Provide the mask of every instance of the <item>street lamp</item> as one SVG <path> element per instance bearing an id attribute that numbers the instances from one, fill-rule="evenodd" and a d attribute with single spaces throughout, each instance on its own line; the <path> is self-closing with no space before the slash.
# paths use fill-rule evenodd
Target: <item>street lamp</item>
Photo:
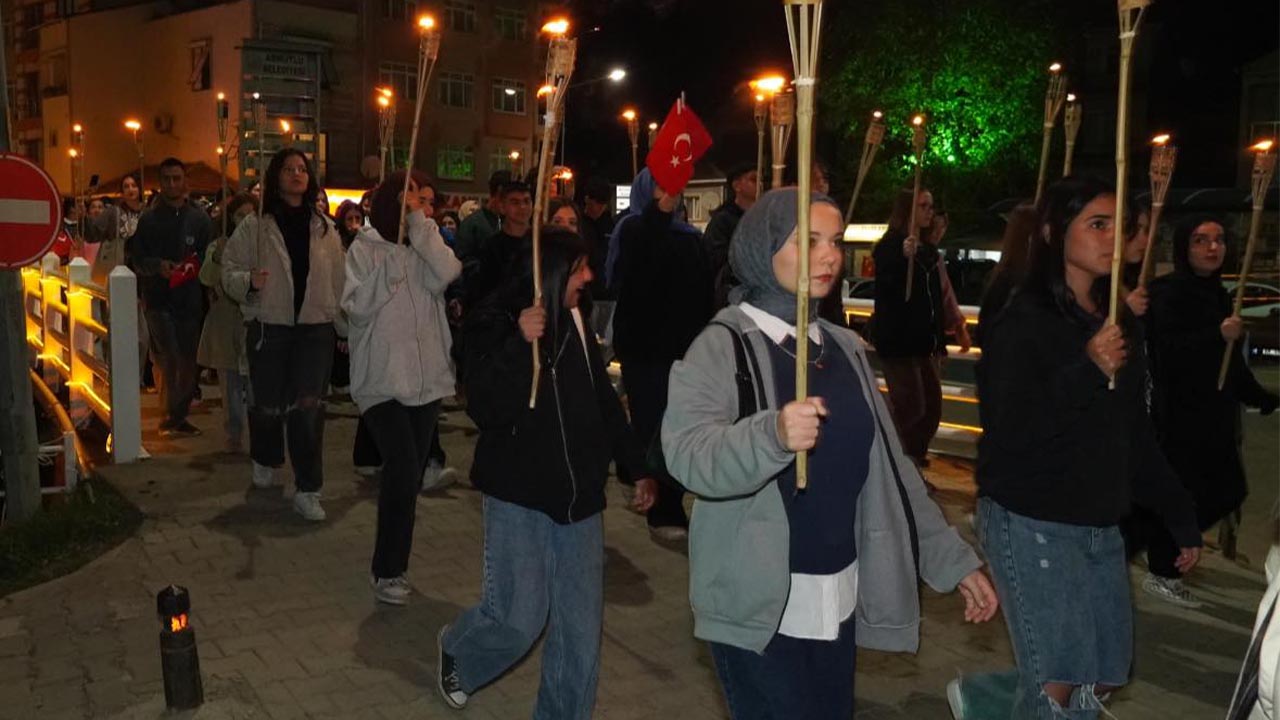
<path id="1" fill-rule="evenodd" d="M 633 170 L 632 177 L 638 176 L 638 136 L 639 128 L 636 110 L 628 108 L 620 115 L 626 124 L 631 150 L 631 154 Z"/>
<path id="2" fill-rule="evenodd" d="M 142 127 L 140 122 L 133 118 L 125 120 L 124 127 L 132 132 L 139 165 L 139 176 L 138 180 L 139 190 L 139 203 L 145 203 L 144 179 L 145 161 L 143 142 L 141 131 Z"/>
<path id="3" fill-rule="evenodd" d="M 613 68 L 607 76 L 610 81 L 617 83 L 626 78 L 627 74 L 626 70 L 622 68 Z"/>

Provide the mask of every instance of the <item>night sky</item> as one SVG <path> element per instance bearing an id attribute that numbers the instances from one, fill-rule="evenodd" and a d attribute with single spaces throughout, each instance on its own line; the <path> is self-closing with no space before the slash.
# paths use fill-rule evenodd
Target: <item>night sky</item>
<path id="1" fill-rule="evenodd" d="M 615 64 L 625 65 L 631 74 L 622 86 L 596 83 L 573 89 L 569 96 L 568 163 L 581 178 L 603 173 L 611 180 L 624 181 L 631 171 L 626 133 L 617 115 L 626 104 L 636 105 L 645 121 L 661 119 L 682 89 L 717 141 L 701 172 L 754 162 L 755 135 L 746 80 L 769 68 L 792 74 L 781 2 L 768 0 L 579 0 L 569 5 L 580 31 L 578 81 L 601 77 Z M 1146 27 L 1164 26 L 1151 80 L 1150 121 L 1178 136 L 1185 161 L 1179 164 L 1178 186 L 1229 186 L 1235 181 L 1241 67 L 1276 49 L 1280 32 L 1280 4 L 1273 0 L 1231 0 L 1223 3 L 1200 0 L 1157 0 L 1147 12 Z M 1046 48 L 1045 57 L 1069 56 L 1073 38 L 1085 27 L 1116 28 L 1115 3 L 1109 0 L 1072 0 L 1062 5 L 1067 19 L 1059 29 L 1060 47 Z M 858 11 L 858 0 L 827 0 L 826 13 Z M 838 138 L 818 137 L 819 148 L 838 142 Z"/>

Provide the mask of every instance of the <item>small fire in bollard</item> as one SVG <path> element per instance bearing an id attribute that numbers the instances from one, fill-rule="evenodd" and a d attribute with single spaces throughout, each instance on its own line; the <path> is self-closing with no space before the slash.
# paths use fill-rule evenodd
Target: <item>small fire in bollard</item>
<path id="1" fill-rule="evenodd" d="M 203 692 L 195 634 L 189 624 L 190 598 L 186 588 L 171 585 L 157 593 L 157 612 L 161 623 L 160 644 L 164 691 L 167 708 L 173 709 L 194 709 L 203 703 Z"/>

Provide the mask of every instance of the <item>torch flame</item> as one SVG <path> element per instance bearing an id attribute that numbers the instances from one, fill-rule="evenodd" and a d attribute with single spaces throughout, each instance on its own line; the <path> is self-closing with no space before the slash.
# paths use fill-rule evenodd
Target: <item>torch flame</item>
<path id="1" fill-rule="evenodd" d="M 521 155 L 518 150 L 514 150 L 509 154 L 509 158 L 513 161 L 515 161 L 519 159 Z"/>
<path id="2" fill-rule="evenodd" d="M 755 100 L 758 102 L 763 102 L 765 99 L 765 95 L 762 93 L 757 93 L 755 96 Z"/>
<path id="3" fill-rule="evenodd" d="M 73 132 L 78 133 L 83 132 L 83 127 L 80 123 L 73 124 Z"/>
<path id="4" fill-rule="evenodd" d="M 184 630 L 188 627 L 188 616 L 184 613 L 169 618 L 170 631 L 175 633 Z"/>
<path id="5" fill-rule="evenodd" d="M 1151 144 L 1158 146 L 1164 146 L 1170 141 L 1171 137 L 1168 133 L 1158 135 L 1152 138 Z"/>
<path id="6" fill-rule="evenodd" d="M 555 18 L 545 23 L 541 31 L 553 35 L 562 36 L 568 33 L 570 25 L 569 20 L 565 18 Z"/>
<path id="7" fill-rule="evenodd" d="M 1077 101 L 1077 96 L 1073 93 L 1068 93 L 1067 96 L 1067 102 L 1073 103 Z"/>
<path id="8" fill-rule="evenodd" d="M 539 88 L 536 95 L 540 98 L 549 95 L 555 91 L 555 86 L 549 85 L 544 85 Z"/>
<path id="9" fill-rule="evenodd" d="M 922 126 L 924 122 L 924 115 L 915 115 L 912 120 L 912 124 L 917 127 Z"/>
<path id="10" fill-rule="evenodd" d="M 1062 69 L 1062 65 L 1057 62 L 1053 62 L 1049 67 L 1049 71 L 1052 73 L 1059 73 Z"/>
<path id="11" fill-rule="evenodd" d="M 216 154 L 218 155 L 222 155 L 226 152 L 225 151 L 223 147 L 220 146 L 216 148 Z"/>
<path id="12" fill-rule="evenodd" d="M 425 30 L 432 30 L 435 26 L 435 19 L 430 15 L 424 15 L 418 18 L 417 24 L 420 29 Z"/>
<path id="13" fill-rule="evenodd" d="M 393 97 L 393 89 L 385 87 L 381 87 L 377 88 L 377 92 L 384 97 L 389 99 Z"/>
<path id="14" fill-rule="evenodd" d="M 128 130 L 136 132 L 141 129 L 141 125 L 138 121 L 133 119 L 129 119 L 123 124 Z"/>
<path id="15" fill-rule="evenodd" d="M 221 92 L 219 92 L 216 97 L 219 102 L 224 101 L 226 98 L 225 93 Z"/>
<path id="16" fill-rule="evenodd" d="M 635 110 L 628 108 L 621 115 L 622 118 L 629 122 L 635 121 L 637 115 Z"/>
<path id="17" fill-rule="evenodd" d="M 71 148 L 70 150 L 69 148 L 69 156 L 73 159 L 77 157 L 79 153 L 78 152 L 75 148 Z"/>
<path id="18" fill-rule="evenodd" d="M 654 131 L 658 130 L 659 126 L 657 122 L 653 122 L 649 123 L 648 128 L 650 131 Z"/>
<path id="19" fill-rule="evenodd" d="M 573 173 L 568 167 L 564 168 L 552 178 L 556 180 L 568 181 L 573 179 Z"/>
<path id="20" fill-rule="evenodd" d="M 283 133 L 289 133 L 291 130 L 291 125 L 288 120 L 282 119 L 278 122 L 280 123 L 280 128 Z"/>
<path id="21" fill-rule="evenodd" d="M 873 113 L 873 118 L 876 120 L 881 120 L 883 117 L 883 113 L 879 110 L 874 110 Z"/>
<path id="22" fill-rule="evenodd" d="M 786 79 L 779 75 L 769 75 L 752 80 L 749 84 L 751 88 L 764 95 L 771 95 L 776 94 L 782 91 L 786 85 Z"/>
<path id="23" fill-rule="evenodd" d="M 383 108 L 388 108 L 390 105 L 390 100 L 388 97 L 380 95 L 376 101 L 379 106 Z"/>
<path id="24" fill-rule="evenodd" d="M 256 92 L 252 93 L 252 98 L 255 102 L 261 99 L 261 95 L 259 92 Z"/>
<path id="25" fill-rule="evenodd" d="M 1274 140 L 1263 140 L 1250 147 L 1250 150 L 1261 153 L 1266 153 L 1270 151 L 1274 145 Z"/>

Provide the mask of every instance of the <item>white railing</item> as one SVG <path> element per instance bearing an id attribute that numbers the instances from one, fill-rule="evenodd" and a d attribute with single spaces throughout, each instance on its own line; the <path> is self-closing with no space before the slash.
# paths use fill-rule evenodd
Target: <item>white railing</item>
<path id="1" fill-rule="evenodd" d="M 140 420 L 137 282 L 133 273 L 122 265 L 111 271 L 106 289 L 90 281 L 90 265 L 82 258 L 73 259 L 65 269 L 59 267 L 59 258 L 51 252 L 44 257 L 39 268 L 24 268 L 23 273 L 27 340 L 34 364 L 48 388 L 67 387 L 70 400 L 67 410 L 73 423 L 79 427 L 96 415 L 110 430 L 106 447 L 115 463 L 133 462 L 142 456 Z"/>

